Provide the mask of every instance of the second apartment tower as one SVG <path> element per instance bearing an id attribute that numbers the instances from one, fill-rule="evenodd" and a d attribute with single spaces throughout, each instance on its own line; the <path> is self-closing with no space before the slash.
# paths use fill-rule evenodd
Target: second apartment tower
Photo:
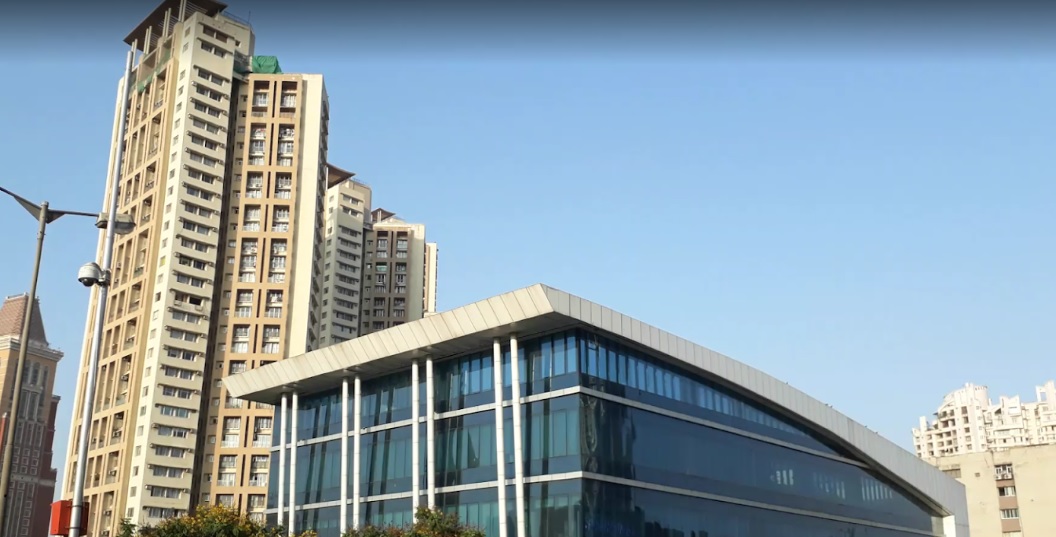
<path id="1" fill-rule="evenodd" d="M 116 536 L 122 520 L 151 525 L 204 504 L 224 503 L 262 518 L 268 483 L 274 409 L 229 397 L 220 381 L 223 377 L 372 331 L 373 324 L 365 324 L 364 279 L 374 277 L 370 188 L 328 162 L 329 103 L 322 75 L 282 73 L 275 57 L 253 56 L 253 33 L 248 23 L 224 12 L 225 4 L 203 0 L 169 0 L 158 6 L 125 40 L 136 52 L 128 103 L 117 102 L 112 162 L 119 144 L 124 144 L 119 211 L 135 216 L 137 232 L 117 238 L 93 417 L 87 429 L 89 440 L 86 499 L 90 504 L 89 535 Z M 414 288 L 403 290 L 419 304 L 405 313 L 410 321 L 435 308 L 428 297 L 435 297 L 435 245 L 424 243 L 424 225 L 412 265 Z M 61 495 L 71 498 L 92 317 L 97 297 L 92 295 Z M 124 140 L 116 140 L 118 117 L 128 114 Z"/>

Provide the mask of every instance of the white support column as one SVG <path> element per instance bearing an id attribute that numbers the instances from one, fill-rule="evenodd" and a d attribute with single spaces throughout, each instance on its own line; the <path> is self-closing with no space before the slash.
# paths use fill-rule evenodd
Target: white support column
<path id="1" fill-rule="evenodd" d="M 517 525 L 515 537 L 525 537 L 525 523 L 524 519 L 525 511 L 524 484 L 523 451 L 523 440 L 521 424 L 521 405 L 519 359 L 518 342 L 515 334 L 510 334 L 511 361 L 512 407 L 513 417 L 512 421 L 514 442 L 514 466 L 515 500 L 516 511 L 515 518 Z"/>
<path id="2" fill-rule="evenodd" d="M 498 520 L 498 534 L 502 537 L 507 537 L 506 498 L 506 489 L 503 409 L 502 405 L 503 397 L 501 340 L 496 337 L 493 341 L 493 367 L 495 390 L 496 449 L 497 463 L 497 478 L 498 482 L 497 489 L 499 515 Z M 516 360 L 512 365 L 516 367 Z"/>
<path id="3" fill-rule="evenodd" d="M 435 508 L 435 436 L 435 395 L 433 365 L 433 360 L 431 356 L 426 359 L 426 431 L 427 439 L 426 444 L 427 502 L 428 508 Z"/>
<path id="4" fill-rule="evenodd" d="M 360 482 L 361 478 L 360 471 L 361 465 L 360 461 L 361 453 L 361 397 L 362 393 L 360 376 L 356 374 L 354 381 L 353 408 L 353 449 L 352 472 L 353 478 L 352 487 L 353 487 L 351 508 L 352 510 L 352 526 L 357 529 L 361 527 L 360 520 L 360 513 L 361 491 Z"/>
<path id="5" fill-rule="evenodd" d="M 339 516 L 339 531 L 342 533 L 348 529 L 347 521 L 348 501 L 348 447 L 349 423 L 348 419 L 349 409 L 349 382 L 346 376 L 342 381 L 342 390 L 341 419 L 342 431 L 341 435 L 340 486 L 340 504 L 341 508 Z"/>
<path id="6" fill-rule="evenodd" d="M 417 360 L 413 360 L 411 370 L 412 412 L 412 446 L 411 455 L 412 459 L 411 463 L 412 469 L 412 513 L 417 511 L 420 504 L 420 457 L 421 449 L 419 432 L 420 428 L 419 422 L 420 410 L 420 391 L 419 370 Z"/>
<path id="7" fill-rule="evenodd" d="M 296 517 L 295 509 L 296 503 L 296 480 L 297 436 L 299 401 L 298 393 L 296 391 L 292 393 L 290 441 L 290 469 L 289 492 L 289 516 L 288 533 L 291 537 L 295 535 Z"/>
<path id="8" fill-rule="evenodd" d="M 281 398 L 279 432 L 279 462 L 277 491 L 277 510 L 278 508 L 277 525 L 282 526 L 285 519 L 284 512 L 285 471 L 286 467 L 286 434 L 287 416 L 288 394 L 283 394 Z"/>

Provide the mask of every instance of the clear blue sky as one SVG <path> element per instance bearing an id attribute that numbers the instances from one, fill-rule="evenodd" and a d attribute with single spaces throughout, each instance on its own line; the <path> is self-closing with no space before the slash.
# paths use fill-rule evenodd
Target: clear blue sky
<path id="1" fill-rule="evenodd" d="M 968 381 L 987 384 L 997 393 L 1024 393 L 1054 376 L 1056 169 L 1056 61 L 1043 61 L 1028 40 L 953 40 L 855 39 L 853 31 L 835 32 L 816 42 L 755 34 L 678 42 L 688 34 L 637 35 L 638 42 L 599 32 L 578 40 L 523 39 L 506 48 L 474 36 L 432 40 L 427 19 L 418 26 L 337 24 L 284 26 L 283 14 L 253 5 L 258 54 L 277 54 L 285 71 L 325 73 L 332 107 L 330 158 L 374 187 L 376 204 L 428 225 L 429 238 L 440 243 L 440 308 L 445 309 L 540 281 L 604 304 L 770 372 L 907 447 L 918 416 L 932 413 L 945 393 Z M 0 70 L 17 74 L 18 84 L 0 84 L 0 154 L 5 164 L 0 184 L 59 208 L 97 210 L 101 205 L 116 87 L 123 59 L 122 38 L 145 13 L 133 12 L 55 39 L 27 34 L 22 45 L 39 53 L 0 57 Z M 55 449 L 57 467 L 63 466 L 88 294 L 74 279 L 76 268 L 93 257 L 97 237 L 88 222 L 69 217 L 50 227 L 39 292 L 51 342 L 66 351 L 56 390 L 63 397 Z M 35 223 L 12 202 L 0 200 L 2 294 L 23 293 L 29 281 Z"/>

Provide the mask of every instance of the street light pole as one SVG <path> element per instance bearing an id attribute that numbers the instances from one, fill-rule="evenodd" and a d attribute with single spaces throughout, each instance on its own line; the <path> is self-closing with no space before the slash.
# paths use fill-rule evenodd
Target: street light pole
<path id="1" fill-rule="evenodd" d="M 97 213 L 57 210 L 51 210 L 47 201 L 37 205 L 7 189 L 0 187 L 0 191 L 12 197 L 38 220 L 38 229 L 35 259 L 31 277 L 31 282 L 23 319 L 19 344 L 19 350 L 14 373 L 15 377 L 8 415 L 8 423 L 4 430 L 4 446 L 2 462 L 0 469 L 0 529 L 7 529 L 8 521 L 7 516 L 11 510 L 8 505 L 12 456 L 16 429 L 18 425 L 18 415 L 21 399 L 21 390 L 24 366 L 30 344 L 30 335 L 31 321 L 34 310 L 43 247 L 46 230 L 46 226 L 65 215 L 99 217 Z M 4 530 L 3 535 L 9 535 Z"/>
<path id="2" fill-rule="evenodd" d="M 86 473 L 89 429 L 92 419 L 96 386 L 96 375 L 99 363 L 109 286 L 111 282 L 111 269 L 115 238 L 117 212 L 120 190 L 121 172 L 125 144 L 124 140 L 127 120 L 129 81 L 134 54 L 134 50 L 128 50 L 120 99 L 121 109 L 116 140 L 116 149 L 109 189 L 109 210 L 104 242 L 102 265 L 103 280 L 98 283 L 98 291 L 92 337 L 86 374 L 85 391 L 82 402 L 82 413 L 79 431 L 77 459 L 75 468 L 74 489 L 70 514 L 69 537 L 80 537 L 82 528 L 88 526 L 82 521 Z"/>
<path id="3" fill-rule="evenodd" d="M 6 530 L 8 520 L 4 519 L 7 505 L 15 434 L 17 425 L 23 375 L 23 371 L 29 345 L 31 322 L 35 304 L 37 287 L 45 233 L 49 215 L 49 205 L 46 201 L 40 204 L 35 258 L 19 342 L 19 350 L 14 372 L 15 376 L 11 402 L 8 413 L 8 423 L 4 430 L 5 438 L 2 465 L 0 472 L 0 528 L 4 528 L 3 535 L 10 535 Z"/>

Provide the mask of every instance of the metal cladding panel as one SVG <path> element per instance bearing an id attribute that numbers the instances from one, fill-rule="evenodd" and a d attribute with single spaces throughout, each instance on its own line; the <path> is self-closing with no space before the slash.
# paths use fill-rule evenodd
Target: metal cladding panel
<path id="1" fill-rule="evenodd" d="M 507 294 L 500 297 L 510 316 L 513 321 L 520 320 L 526 317 L 518 300 L 511 294 Z"/>
<path id="2" fill-rule="evenodd" d="M 428 353 L 441 356 L 490 345 L 492 338 L 512 333 L 520 329 L 545 330 L 588 325 L 648 348 L 671 361 L 681 362 L 709 377 L 718 378 L 764 404 L 784 411 L 831 440 L 843 445 L 877 470 L 916 493 L 925 501 L 953 515 L 955 520 L 946 526 L 956 528 L 956 537 L 967 537 L 967 506 L 963 486 L 920 459 L 821 402 L 759 370 L 602 306 L 549 287 L 535 285 L 316 351 L 225 378 L 224 382 L 232 396 L 265 402 L 275 402 L 286 384 L 304 382 L 310 388 L 320 388 L 339 381 L 344 369 L 360 365 L 377 374 L 408 366 L 411 360 Z"/>

